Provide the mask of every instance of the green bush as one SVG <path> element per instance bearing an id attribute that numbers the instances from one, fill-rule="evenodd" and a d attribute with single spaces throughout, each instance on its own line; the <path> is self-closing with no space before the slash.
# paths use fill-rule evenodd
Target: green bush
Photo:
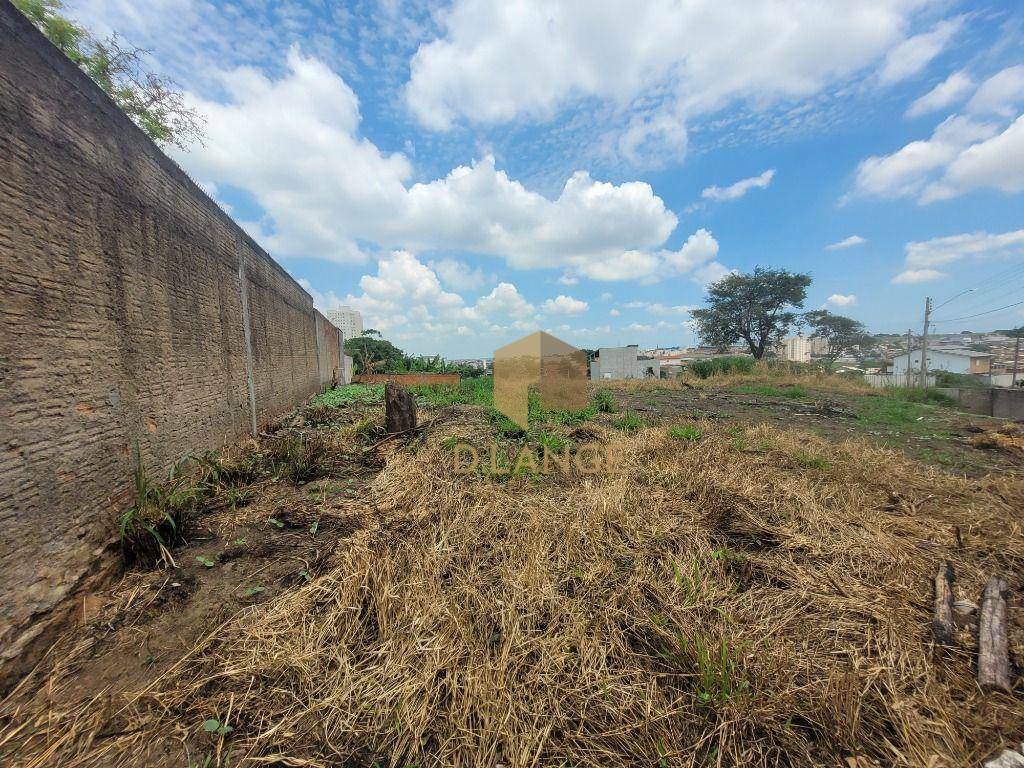
<path id="1" fill-rule="evenodd" d="M 726 357 L 719 357 L 696 361 L 689 364 L 688 370 L 700 379 L 706 379 L 714 375 L 723 375 L 733 373 L 749 373 L 753 371 L 756 364 L 755 358 L 744 356 L 728 356 Z"/>
<path id="2" fill-rule="evenodd" d="M 419 404 L 436 407 L 457 404 L 467 404 L 487 407 L 493 405 L 493 379 L 489 377 L 480 377 L 461 380 L 458 386 L 444 385 L 440 386 L 418 385 L 408 388 Z"/>
<path id="3" fill-rule="evenodd" d="M 968 374 L 959 374 L 941 370 L 934 372 L 937 387 L 974 388 L 985 387 L 989 386 L 988 377 Z"/>
<path id="4" fill-rule="evenodd" d="M 884 392 L 888 397 L 906 402 L 948 406 L 954 405 L 955 401 L 950 397 L 934 388 L 893 387 L 888 389 Z"/>

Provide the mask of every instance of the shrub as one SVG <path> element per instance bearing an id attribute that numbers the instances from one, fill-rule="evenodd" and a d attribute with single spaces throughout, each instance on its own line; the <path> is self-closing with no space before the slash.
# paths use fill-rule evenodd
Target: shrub
<path id="1" fill-rule="evenodd" d="M 601 413 L 611 413 L 615 412 L 615 403 L 613 394 L 609 390 L 601 389 L 595 392 L 593 400 L 594 407 Z"/>
<path id="2" fill-rule="evenodd" d="M 757 362 L 752 357 L 742 356 L 728 356 L 726 357 L 719 357 L 696 361 L 689 364 L 688 370 L 700 379 L 706 379 L 714 375 L 726 375 L 732 373 L 746 374 L 753 371 Z"/>
<path id="3" fill-rule="evenodd" d="M 892 398 L 906 402 L 948 406 L 954 405 L 955 401 L 950 397 L 934 388 L 893 387 L 886 390 L 885 394 Z"/>

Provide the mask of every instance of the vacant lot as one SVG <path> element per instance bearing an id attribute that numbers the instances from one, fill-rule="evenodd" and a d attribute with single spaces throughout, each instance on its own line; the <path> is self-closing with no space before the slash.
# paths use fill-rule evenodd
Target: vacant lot
<path id="1" fill-rule="evenodd" d="M 585 412 L 545 412 L 534 402 L 528 432 L 493 411 L 487 382 L 466 381 L 459 390 L 417 390 L 424 430 L 388 439 L 381 432 L 380 388 L 352 386 L 326 394 L 237 454 L 184 464 L 177 478 L 146 491 L 154 506 L 171 507 L 185 541 L 147 546 L 146 528 L 127 526 L 127 555 L 136 562 L 118 585 L 86 602 L 84 625 L 66 637 L 0 708 L 0 763 L 21 766 L 723 765 L 964 766 L 1024 739 L 1024 709 L 1017 695 L 980 692 L 973 679 L 974 630 L 967 620 L 952 648 L 934 647 L 930 633 L 931 579 L 943 559 L 954 563 L 958 597 L 977 602 L 987 576 L 1000 572 L 1010 583 L 1010 646 L 1015 659 L 1024 658 L 1022 460 L 1011 444 L 987 450 L 970 444 L 999 424 L 955 413 L 926 393 L 881 395 L 836 378 L 747 377 L 680 384 L 645 383 L 597 392 Z M 455 463 L 472 446 L 482 459 L 476 467 Z M 587 453 L 612 459 L 611 467 L 573 460 Z M 543 465 L 544 450 L 570 465 Z"/>

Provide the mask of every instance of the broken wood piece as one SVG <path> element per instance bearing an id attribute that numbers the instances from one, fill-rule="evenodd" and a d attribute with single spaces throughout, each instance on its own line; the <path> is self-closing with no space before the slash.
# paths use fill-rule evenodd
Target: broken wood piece
<path id="1" fill-rule="evenodd" d="M 953 589 L 954 572 L 952 565 L 948 560 L 939 565 L 934 581 L 934 607 L 932 627 L 933 634 L 936 642 L 943 645 L 955 645 L 955 631 L 953 611 L 954 600 Z"/>
<path id="2" fill-rule="evenodd" d="M 978 610 L 978 606 L 970 600 L 961 599 L 955 601 L 953 605 L 954 623 L 959 627 L 963 627 L 972 626 L 975 622 L 975 616 Z"/>
<path id="3" fill-rule="evenodd" d="M 999 756 L 987 761 L 983 764 L 983 768 L 1024 768 L 1024 755 L 1014 750 L 1005 749 Z"/>
<path id="4" fill-rule="evenodd" d="M 1012 692 L 1009 669 L 1008 643 L 1006 617 L 1007 611 L 1005 597 L 1007 589 L 1006 581 L 998 576 L 992 576 L 985 587 L 980 610 L 978 644 L 977 680 L 983 690 L 989 691 L 998 689 L 1007 692 Z"/>
<path id="5" fill-rule="evenodd" d="M 408 390 L 398 384 L 388 381 L 385 385 L 385 413 L 386 431 L 391 434 L 413 430 L 417 425 L 416 401 Z"/>

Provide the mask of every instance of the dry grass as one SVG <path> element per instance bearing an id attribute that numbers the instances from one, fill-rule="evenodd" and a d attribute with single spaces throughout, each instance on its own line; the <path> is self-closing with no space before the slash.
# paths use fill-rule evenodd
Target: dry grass
<path id="1" fill-rule="evenodd" d="M 1024 734 L 1024 710 L 1017 699 L 975 689 L 969 631 L 954 650 L 933 649 L 929 635 L 930 579 L 940 558 L 953 560 L 960 596 L 977 599 L 988 573 L 1005 573 L 1015 596 L 1022 592 L 1024 483 L 1019 479 L 970 481 L 938 473 L 886 450 L 761 427 L 744 431 L 699 422 L 699 440 L 674 441 L 661 426 L 629 435 L 588 424 L 596 439 L 622 441 L 622 473 L 499 479 L 454 474 L 450 448 L 452 435 L 484 446 L 492 427 L 478 410 L 460 409 L 461 418 L 433 429 L 423 444 L 383 446 L 390 455 L 371 492 L 376 520 L 333 553 L 330 570 L 312 582 L 214 628 L 183 662 L 128 701 L 97 701 L 72 711 L 22 711 L 8 717 L 0 748 L 5 766 L 184 765 L 184 748 L 194 764 L 298 766 L 842 765 L 965 766 Z M 1024 652 L 1018 599 L 1011 600 L 1011 650 Z M 226 735 L 204 734 L 200 724 L 212 717 L 234 729 Z M 51 686 L 66 685 L 71 663 L 52 675 Z"/>
<path id="2" fill-rule="evenodd" d="M 1018 424 L 1008 423 L 997 429 L 986 431 L 971 438 L 970 443 L 976 447 L 990 449 L 1001 450 L 1013 455 L 1024 457 L 1024 427 Z"/>
<path id="3" fill-rule="evenodd" d="M 842 394 L 856 395 L 871 394 L 879 395 L 884 393 L 872 387 L 861 379 L 827 373 L 820 368 L 798 367 L 776 362 L 768 363 L 761 360 L 750 373 L 730 372 L 725 374 L 717 373 L 705 379 L 690 375 L 674 379 L 646 379 L 601 381 L 594 384 L 594 388 L 624 391 L 677 390 L 687 387 L 696 388 L 710 388 L 729 387 L 747 384 L 769 384 L 775 386 L 802 386 Z"/>

